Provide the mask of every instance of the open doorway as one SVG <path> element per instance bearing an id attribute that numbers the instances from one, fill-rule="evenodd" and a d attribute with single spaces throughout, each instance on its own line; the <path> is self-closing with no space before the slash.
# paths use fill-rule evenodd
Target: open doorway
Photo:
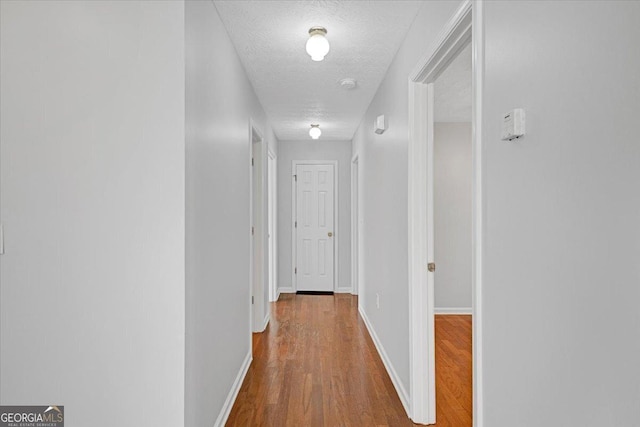
<path id="1" fill-rule="evenodd" d="M 472 356 L 466 363 L 473 366 L 471 382 L 472 395 L 470 403 L 468 395 L 464 404 L 468 408 L 469 416 L 466 421 L 449 420 L 441 413 L 444 424 L 482 426 L 481 383 L 481 305 L 480 301 L 482 241 L 481 126 L 483 45 L 482 40 L 482 3 L 467 1 L 461 5 L 441 32 L 438 41 L 416 66 L 410 76 L 410 100 L 409 111 L 410 129 L 409 152 L 409 264 L 410 290 L 410 351 L 411 417 L 414 422 L 424 424 L 436 424 L 436 402 L 436 378 L 436 302 L 437 280 L 457 280 L 462 276 L 470 279 L 472 320 L 466 322 L 466 334 L 471 333 Z M 464 51 L 471 55 L 470 124 L 457 128 L 437 125 L 436 86 L 440 77 L 453 65 L 455 70 L 456 61 Z M 458 201 L 470 208 L 470 215 L 447 215 L 446 209 L 439 213 L 436 208 L 436 193 L 447 189 L 437 188 L 437 161 L 446 169 L 446 163 L 440 158 L 444 151 L 453 151 L 453 144 L 443 144 L 436 153 L 436 135 L 447 140 L 470 132 L 470 158 L 460 160 L 468 174 L 461 185 L 471 180 L 470 193 L 458 192 L 448 202 Z M 455 224 L 448 224 L 449 233 L 442 231 L 440 253 L 461 262 L 466 258 L 463 270 L 454 274 L 437 274 L 439 262 L 444 261 L 444 270 L 460 267 L 443 260 L 438 261 L 436 222 L 469 221 L 470 225 L 466 228 L 452 230 Z M 448 303 L 441 301 L 441 313 L 468 315 L 469 310 L 464 302 Z M 460 244 L 467 247 L 467 255 L 457 249 L 460 256 L 451 255 Z M 451 170 L 444 170 L 443 175 L 452 174 Z M 460 284 L 459 288 L 468 290 L 465 284 Z M 440 200 L 441 208 L 448 203 Z M 442 301 L 442 289 L 438 289 Z M 458 242 L 447 248 L 452 241 Z"/>
<path id="2" fill-rule="evenodd" d="M 436 409 L 436 425 L 454 425 L 458 427 L 471 427 L 473 422 L 472 393 L 472 236 L 472 193 L 471 68 L 471 46 L 469 43 L 452 61 L 434 81 L 433 196 L 433 239 L 435 271 L 434 273 Z"/>

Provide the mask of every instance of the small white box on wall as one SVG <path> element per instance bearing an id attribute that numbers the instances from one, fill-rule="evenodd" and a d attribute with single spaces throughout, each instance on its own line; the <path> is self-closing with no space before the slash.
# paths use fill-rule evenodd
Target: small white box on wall
<path id="1" fill-rule="evenodd" d="M 376 118 L 374 125 L 374 129 L 375 133 L 380 134 L 384 133 L 384 132 L 387 128 L 387 123 L 386 119 L 384 115 L 381 115 Z"/>
<path id="2" fill-rule="evenodd" d="M 524 109 L 516 109 L 504 114 L 503 118 L 502 131 L 502 140 L 510 141 L 514 139 L 522 137 L 525 133 L 525 113 Z"/>

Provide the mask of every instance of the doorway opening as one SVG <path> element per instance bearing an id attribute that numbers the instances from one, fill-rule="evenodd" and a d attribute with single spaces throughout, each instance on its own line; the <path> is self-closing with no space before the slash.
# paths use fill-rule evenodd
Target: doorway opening
<path id="1" fill-rule="evenodd" d="M 472 362 L 473 366 L 472 391 L 473 426 L 482 427 L 481 334 L 481 270 L 482 242 L 481 127 L 483 42 L 482 27 L 482 2 L 465 1 L 443 29 L 435 45 L 416 66 L 410 76 L 409 91 L 410 96 L 409 111 L 410 128 L 409 149 L 409 267 L 410 289 L 410 377 L 411 387 L 410 416 L 414 422 L 422 424 L 434 424 L 436 420 L 436 379 L 435 295 L 437 263 L 436 239 L 437 235 L 435 227 L 438 216 L 434 208 L 436 188 L 435 171 L 437 158 L 435 154 L 436 114 L 435 95 L 436 81 L 466 48 L 471 50 L 471 143 L 470 161 L 466 164 L 471 178 L 470 217 L 470 230 L 465 237 L 470 239 L 470 256 L 466 265 L 471 284 L 472 340 Z M 461 307 L 449 307 L 450 312 Z"/>
<path id="2" fill-rule="evenodd" d="M 471 46 L 469 43 L 435 80 L 434 85 L 433 207 L 433 221 L 434 275 L 436 410 L 436 420 L 441 423 L 463 427 L 472 427 L 473 418 L 472 397 L 472 288 L 471 281 L 472 255 L 472 224 L 471 101 Z"/>

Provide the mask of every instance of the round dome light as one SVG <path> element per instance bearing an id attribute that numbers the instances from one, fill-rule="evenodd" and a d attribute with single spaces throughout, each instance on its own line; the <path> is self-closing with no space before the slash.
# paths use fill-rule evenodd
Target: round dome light
<path id="1" fill-rule="evenodd" d="M 320 136 L 322 132 L 321 131 L 319 127 L 319 124 L 311 124 L 311 128 L 309 131 L 309 135 L 310 135 L 312 139 L 317 140 Z"/>
<path id="2" fill-rule="evenodd" d="M 309 31 L 310 36 L 306 44 L 306 51 L 311 57 L 312 61 L 322 61 L 329 51 L 330 47 L 328 40 L 326 38 L 327 30 L 322 27 L 312 27 Z"/>

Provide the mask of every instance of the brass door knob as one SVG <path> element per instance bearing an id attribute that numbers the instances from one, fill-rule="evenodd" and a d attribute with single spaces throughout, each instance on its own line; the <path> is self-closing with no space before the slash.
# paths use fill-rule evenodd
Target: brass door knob
<path id="1" fill-rule="evenodd" d="M 436 264 L 434 263 L 428 263 L 428 271 L 430 272 L 434 272 L 436 269 Z"/>
<path id="2" fill-rule="evenodd" d="M 333 233 L 332 232 L 328 232 L 328 237 L 332 237 L 333 235 Z"/>

